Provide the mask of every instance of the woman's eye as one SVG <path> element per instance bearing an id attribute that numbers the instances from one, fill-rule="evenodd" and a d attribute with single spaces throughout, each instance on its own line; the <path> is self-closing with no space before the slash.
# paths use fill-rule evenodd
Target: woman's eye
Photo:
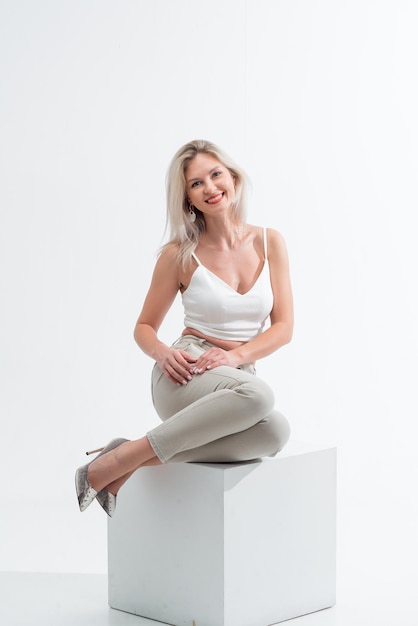
<path id="1" fill-rule="evenodd" d="M 221 175 L 222 173 L 221 171 L 217 171 L 213 173 L 213 176 L 217 177 Z"/>
<path id="2" fill-rule="evenodd" d="M 199 185 L 200 183 L 200 181 L 196 181 L 192 183 L 191 187 L 193 188 Z"/>

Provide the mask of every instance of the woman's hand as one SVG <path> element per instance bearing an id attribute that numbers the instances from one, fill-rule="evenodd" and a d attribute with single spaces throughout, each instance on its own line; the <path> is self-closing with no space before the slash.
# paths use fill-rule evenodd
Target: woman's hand
<path id="1" fill-rule="evenodd" d="M 240 363 L 233 350 L 224 350 L 218 347 L 212 347 L 204 352 L 196 361 L 194 367 L 190 370 L 194 374 L 199 374 L 219 366 L 227 366 L 236 368 Z"/>
<path id="2" fill-rule="evenodd" d="M 178 385 L 185 384 L 192 379 L 193 368 L 196 361 L 196 359 L 190 355 L 185 350 L 169 348 L 164 353 L 156 358 L 156 362 L 166 377 L 174 383 Z"/>

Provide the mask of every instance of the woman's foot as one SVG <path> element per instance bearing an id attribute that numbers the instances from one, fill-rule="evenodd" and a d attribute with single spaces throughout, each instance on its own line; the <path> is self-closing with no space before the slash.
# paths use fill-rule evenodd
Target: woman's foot
<path id="1" fill-rule="evenodd" d="M 124 481 L 122 478 L 130 474 L 141 466 L 156 458 L 155 453 L 150 444 L 146 436 L 140 439 L 126 442 L 103 456 L 99 456 L 88 466 L 88 483 L 98 492 L 105 488 L 113 493 L 117 493 L 118 489 Z"/>
<path id="2" fill-rule="evenodd" d="M 144 465 L 152 465 L 160 463 L 154 451 L 146 436 L 134 441 L 114 440 L 90 463 L 79 468 L 76 473 L 76 489 L 81 512 L 88 507 L 98 494 L 101 494 L 99 502 L 103 507 L 102 501 L 109 508 L 109 514 L 113 513 L 116 500 L 114 495 L 120 487 L 135 470 Z M 106 495 L 106 490 L 110 495 Z"/>
<path id="3" fill-rule="evenodd" d="M 84 466 L 77 469 L 75 478 L 76 488 L 80 511 L 83 512 L 92 502 L 96 497 L 99 503 L 109 516 L 113 515 L 116 504 L 116 497 L 105 489 L 98 491 L 91 486 L 89 479 L 89 466 L 101 456 L 130 440 L 122 438 L 117 438 L 108 443 L 94 460 Z"/>

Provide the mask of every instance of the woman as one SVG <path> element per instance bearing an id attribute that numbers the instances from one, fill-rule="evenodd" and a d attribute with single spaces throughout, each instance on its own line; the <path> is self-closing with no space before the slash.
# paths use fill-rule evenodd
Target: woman
<path id="1" fill-rule="evenodd" d="M 140 467 L 169 462 L 234 462 L 275 455 L 287 442 L 289 435 L 288 421 L 273 408 L 274 398 L 271 389 L 255 376 L 254 363 L 290 341 L 293 327 L 293 305 L 285 243 L 278 232 L 245 223 L 245 202 L 246 180 L 244 173 L 214 144 L 201 140 L 188 143 L 177 152 L 171 163 L 167 178 L 168 222 L 171 228 L 171 240 L 163 248 L 157 261 L 148 293 L 135 328 L 134 336 L 140 348 L 155 361 L 152 377 L 153 403 L 163 423 L 136 441 L 115 439 L 89 464 L 76 470 L 76 486 L 80 509 L 84 510 L 96 498 L 109 515 L 113 514 L 118 490 L 134 471 Z M 159 340 L 157 331 L 180 290 L 185 312 L 185 327 L 179 339 L 170 347 Z"/>

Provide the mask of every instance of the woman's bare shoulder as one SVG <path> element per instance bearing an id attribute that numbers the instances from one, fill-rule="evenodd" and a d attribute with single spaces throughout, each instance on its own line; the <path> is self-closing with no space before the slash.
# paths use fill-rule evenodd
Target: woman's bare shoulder
<path id="1" fill-rule="evenodd" d="M 285 240 L 282 234 L 277 230 L 269 227 L 265 227 L 254 225 L 247 224 L 248 229 L 255 237 L 260 239 L 260 241 L 264 239 L 264 233 L 266 233 L 267 245 L 268 250 L 285 250 L 286 248 Z"/>
<path id="2" fill-rule="evenodd" d="M 163 254 L 171 255 L 172 256 L 178 254 L 179 248 L 180 248 L 180 244 L 178 242 L 174 241 L 169 241 L 162 246 L 160 250 L 160 255 Z"/>
<path id="3" fill-rule="evenodd" d="M 158 258 L 157 262 L 161 265 L 173 265 L 178 266 L 179 244 L 176 242 L 169 242 L 163 245 L 159 251 Z"/>
<path id="4" fill-rule="evenodd" d="M 275 261 L 287 264 L 288 262 L 288 255 L 286 243 L 284 237 L 278 230 L 271 228 L 266 228 L 267 242 L 267 255 L 270 261 L 271 262 Z"/>
<path id="5" fill-rule="evenodd" d="M 285 240 L 283 235 L 276 229 L 270 228 L 266 228 L 267 237 L 269 241 L 278 246 L 282 245 L 281 246 L 285 245 Z"/>
<path id="6" fill-rule="evenodd" d="M 186 288 L 190 281 L 191 276 L 196 267 L 196 263 L 194 261 L 190 261 L 185 267 L 180 254 L 180 245 L 176 242 L 168 242 L 161 250 L 157 261 L 156 268 L 160 276 L 164 276 L 166 280 L 175 280 L 180 290 L 182 291 Z"/>

